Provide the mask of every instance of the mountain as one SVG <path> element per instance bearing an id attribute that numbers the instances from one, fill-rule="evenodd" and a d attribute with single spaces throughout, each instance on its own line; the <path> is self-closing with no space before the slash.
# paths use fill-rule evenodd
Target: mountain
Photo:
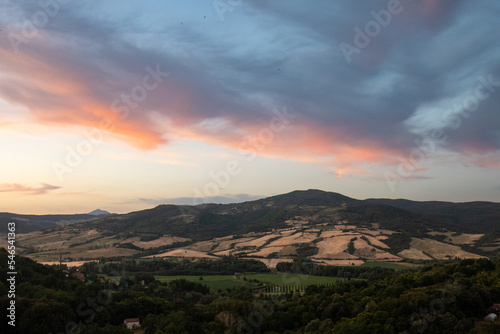
<path id="1" fill-rule="evenodd" d="M 264 261 L 290 260 L 297 257 L 306 257 L 315 262 L 326 264 L 359 264 L 365 261 L 416 261 L 487 256 L 496 256 L 500 254 L 499 203 L 476 202 L 468 203 L 426 202 L 380 199 L 358 200 L 336 193 L 317 190 L 301 190 L 257 200 L 234 204 L 203 204 L 195 206 L 160 205 L 150 209 L 122 214 L 99 216 L 86 215 L 95 219 L 26 235 L 19 244 L 33 257 L 39 259 L 53 259 L 54 254 L 64 253 L 73 258 L 89 258 L 127 256 L 157 256 L 197 258 L 230 255 L 255 258 Z"/>
<path id="2" fill-rule="evenodd" d="M 314 221 L 331 221 L 330 209 L 358 201 L 340 194 L 315 190 L 308 190 L 306 191 L 295 191 L 287 194 L 274 196 L 263 199 L 235 204 L 205 204 L 194 206 L 160 205 L 154 208 L 121 215 L 112 215 L 96 221 L 92 224 L 100 231 L 110 235 L 122 233 L 157 234 L 167 234 L 199 240 L 209 239 L 226 235 L 265 231 L 270 229 L 283 228 L 287 226 L 286 221 L 296 216 L 305 214 L 314 216 Z"/>
<path id="3" fill-rule="evenodd" d="M 463 233 L 487 233 L 499 231 L 500 203 L 475 202 L 469 203 L 425 202 L 417 202 L 405 200 L 392 200 L 380 199 L 358 200 L 336 193 L 317 190 L 303 190 L 237 204 L 205 204 L 194 206 L 161 205 L 154 208 L 126 214 L 109 216 L 95 222 L 99 230 L 114 234 L 122 232 L 147 233 L 162 233 L 197 239 L 208 239 L 225 235 L 246 233 L 286 227 L 285 221 L 297 216 L 307 216 L 310 224 L 327 223 L 343 219 L 360 226 L 377 221 L 381 227 L 414 234 L 422 233 L 434 229 L 447 229 Z"/>
<path id="4" fill-rule="evenodd" d="M 111 213 L 107 211 L 99 209 L 97 209 L 92 211 L 86 214 L 88 215 L 97 216 L 106 215 L 110 215 Z"/>
<path id="5" fill-rule="evenodd" d="M 359 201 L 337 193 L 313 189 L 308 190 L 298 190 L 285 194 L 270 197 L 258 200 L 256 202 L 274 203 L 274 204 L 283 206 L 294 205 L 326 206 L 331 206 L 340 205 L 346 203 L 350 203 Z"/>

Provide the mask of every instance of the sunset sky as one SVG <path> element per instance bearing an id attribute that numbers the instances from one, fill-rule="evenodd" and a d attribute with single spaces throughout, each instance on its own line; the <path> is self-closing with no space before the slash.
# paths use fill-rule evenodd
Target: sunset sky
<path id="1" fill-rule="evenodd" d="M 238 202 L 309 188 L 338 192 L 354 198 L 404 198 L 417 200 L 474 201 L 479 200 L 500 202 L 500 4 L 497 0 L 307 1 L 303 0 L 259 1 L 242 0 L 190 1 L 0 1 L 0 211 L 23 213 L 84 213 L 99 208 L 119 213 L 143 209 L 166 203 Z"/>

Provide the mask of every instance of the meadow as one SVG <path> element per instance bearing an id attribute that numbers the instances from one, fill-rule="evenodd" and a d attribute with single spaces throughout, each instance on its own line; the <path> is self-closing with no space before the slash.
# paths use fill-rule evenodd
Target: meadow
<path id="1" fill-rule="evenodd" d="M 156 279 L 162 282 L 169 282 L 178 279 L 185 279 L 192 282 L 196 282 L 207 285 L 210 289 L 224 289 L 244 286 L 249 287 L 256 287 L 262 284 L 262 283 L 268 286 L 298 286 L 305 287 L 311 285 L 326 285 L 331 284 L 344 279 L 336 277 L 330 277 L 306 275 L 281 273 L 260 273 L 256 274 L 226 275 L 185 276 L 155 276 Z"/>
<path id="2" fill-rule="evenodd" d="M 402 270 L 419 267 L 418 266 L 418 265 L 403 263 L 402 264 L 393 262 L 372 262 L 368 261 L 359 266 L 361 267 L 377 267 L 393 269 L 398 270 Z"/>

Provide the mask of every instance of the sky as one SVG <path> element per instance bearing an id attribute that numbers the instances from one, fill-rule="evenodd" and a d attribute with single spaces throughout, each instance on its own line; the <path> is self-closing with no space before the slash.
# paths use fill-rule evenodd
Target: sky
<path id="1" fill-rule="evenodd" d="M 414 200 L 471 201 L 500 201 L 500 3 L 496 0 L 463 1 L 459 0 L 321 1 L 288 0 L 142 1 L 0 0 L 0 189 L 0 211 L 37 214 L 56 213 L 84 213 L 99 208 L 119 213 L 145 209 L 161 204 L 188 204 L 241 202 L 302 189 L 319 189 L 336 192 L 355 198 L 405 198 Z"/>

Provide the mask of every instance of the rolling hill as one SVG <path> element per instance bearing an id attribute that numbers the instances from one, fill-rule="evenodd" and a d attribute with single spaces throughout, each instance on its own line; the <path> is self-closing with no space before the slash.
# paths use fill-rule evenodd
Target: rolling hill
<path id="1" fill-rule="evenodd" d="M 500 227 L 500 203 L 484 202 L 477 202 L 457 203 L 434 201 L 413 201 L 401 199 L 396 200 L 388 199 L 370 199 L 363 202 L 371 203 L 375 203 L 402 209 L 410 212 L 428 217 L 432 217 L 439 220 L 441 224 L 445 224 L 473 232 L 484 233 L 499 231 Z"/>
<path id="2" fill-rule="evenodd" d="M 48 229 L 22 235 L 18 240 L 22 250 L 31 257 L 40 260 L 53 261 L 60 253 L 70 259 L 85 259 L 128 256 L 142 257 L 215 258 L 228 255 L 258 259 L 271 266 L 280 261 L 291 261 L 296 258 L 306 258 L 320 264 L 335 264 L 354 265 L 372 261 L 407 262 L 488 256 L 496 256 L 500 248 L 499 222 L 500 214 L 500 204 L 481 202 L 467 203 L 421 202 L 379 199 L 357 200 L 336 193 L 317 190 L 306 190 L 235 204 L 205 204 L 193 206 L 160 205 L 154 208 L 123 214 L 107 215 L 97 219 L 64 226 L 50 225 Z"/>
<path id="3" fill-rule="evenodd" d="M 10 222 L 16 222 L 17 233 L 26 233 L 59 226 L 93 220 L 103 216 L 90 213 L 86 214 L 53 215 L 29 215 L 1 212 L 0 215 L 0 226 L 6 226 Z"/>

